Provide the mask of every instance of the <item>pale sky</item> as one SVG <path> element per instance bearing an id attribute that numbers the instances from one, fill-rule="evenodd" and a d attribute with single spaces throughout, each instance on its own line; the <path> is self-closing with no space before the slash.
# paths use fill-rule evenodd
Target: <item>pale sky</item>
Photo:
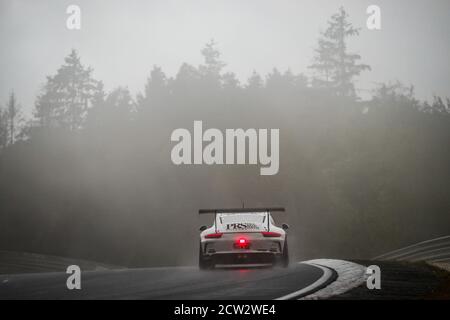
<path id="1" fill-rule="evenodd" d="M 351 22 L 362 28 L 360 37 L 351 41 L 349 49 L 362 55 L 364 63 L 371 65 L 373 70 L 365 73 L 358 79 L 357 87 L 368 91 L 376 83 L 400 80 L 406 84 L 415 84 L 417 96 L 422 99 L 430 99 L 433 94 L 450 96 L 450 1 L 446 0 L 339 0 L 170 0 L 69 0 L 0 0 L 0 103 L 4 104 L 10 91 L 14 89 L 20 102 L 28 112 L 32 110 L 35 98 L 47 75 L 54 74 L 72 48 L 79 50 L 83 63 L 94 67 L 94 78 L 104 81 L 106 89 L 110 90 L 119 85 L 128 86 L 134 94 L 141 91 L 153 65 L 160 65 L 168 76 L 173 76 L 184 61 L 197 66 L 203 61 L 199 51 L 211 37 L 218 42 L 227 71 L 234 71 L 243 82 L 255 70 L 264 75 L 274 67 L 310 74 L 307 67 L 310 63 L 320 30 L 325 29 L 327 20 L 342 4 L 349 13 Z M 382 15 L 382 31 L 369 31 L 366 27 L 366 8 L 372 4 L 380 6 Z M 81 6 L 82 22 L 81 30 L 75 31 L 66 29 L 66 9 L 71 3 Z"/>

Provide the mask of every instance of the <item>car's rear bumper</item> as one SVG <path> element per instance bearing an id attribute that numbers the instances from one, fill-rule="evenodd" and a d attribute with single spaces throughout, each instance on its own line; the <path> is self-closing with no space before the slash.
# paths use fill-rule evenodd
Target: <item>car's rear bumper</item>
<path id="1" fill-rule="evenodd" d="M 258 252 L 244 251 L 242 252 L 226 252 L 210 254 L 204 256 L 205 259 L 210 261 L 216 264 L 222 264 L 226 265 L 235 264 L 274 264 L 281 255 L 280 253 L 264 252 Z"/>
<path id="2" fill-rule="evenodd" d="M 232 235 L 234 234 L 225 234 L 219 239 L 210 239 L 201 241 L 202 247 L 202 251 L 204 255 L 214 254 L 243 253 L 281 253 L 284 243 L 284 239 L 280 238 L 274 238 L 272 239 L 259 237 L 258 235 L 246 234 Z M 246 239 L 248 243 L 247 242 L 246 248 L 240 248 L 236 240 L 242 237 Z"/>

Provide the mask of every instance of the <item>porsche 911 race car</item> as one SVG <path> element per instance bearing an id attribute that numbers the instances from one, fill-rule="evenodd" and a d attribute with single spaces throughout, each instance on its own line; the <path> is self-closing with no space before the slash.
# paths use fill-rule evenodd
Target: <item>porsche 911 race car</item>
<path id="1" fill-rule="evenodd" d="M 237 209 L 205 209 L 199 210 L 199 214 L 214 214 L 214 221 L 211 227 L 204 226 L 200 227 L 199 265 L 199 269 L 209 269 L 213 268 L 217 265 L 255 265 L 266 264 L 279 265 L 283 267 L 287 267 L 289 263 L 289 258 L 287 238 L 287 233 L 288 225 L 284 224 L 280 227 L 276 226 L 272 217 L 271 212 L 280 211 L 285 212 L 284 208 L 241 208 Z"/>

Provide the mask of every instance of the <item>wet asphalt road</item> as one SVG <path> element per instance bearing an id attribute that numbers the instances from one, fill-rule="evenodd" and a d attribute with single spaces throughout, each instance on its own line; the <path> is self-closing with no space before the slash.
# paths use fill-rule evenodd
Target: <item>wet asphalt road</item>
<path id="1" fill-rule="evenodd" d="M 208 271 L 201 271 L 194 267 L 174 267 L 81 272 L 81 290 L 67 290 L 66 281 L 69 275 L 64 273 L 51 273 L 8 275 L 0 275 L 0 299 L 178 299 L 183 300 L 224 299 L 275 299 L 299 290 L 313 283 L 323 275 L 323 270 L 314 266 L 300 263 L 294 264 L 288 268 L 245 268 L 219 269 Z"/>

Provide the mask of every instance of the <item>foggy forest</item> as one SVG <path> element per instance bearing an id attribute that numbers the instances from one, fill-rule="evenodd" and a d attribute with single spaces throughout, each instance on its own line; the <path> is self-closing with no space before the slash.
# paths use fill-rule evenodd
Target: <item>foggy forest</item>
<path id="1" fill-rule="evenodd" d="M 170 77 L 152 61 L 141 67 L 149 70 L 147 82 L 142 84 L 142 92 L 134 96 L 125 85 L 107 92 L 101 79 L 95 78 L 95 66 L 89 67 L 83 63 L 83 53 L 74 49 L 55 63 L 55 67 L 43 81 L 31 117 L 21 112 L 20 97 L 12 93 L 0 108 L 0 250 L 31 252 L 78 258 L 126 266 L 189 265 L 195 264 L 198 241 L 198 226 L 212 222 L 210 217 L 200 218 L 197 213 L 200 208 L 276 206 L 286 206 L 286 214 L 275 217 L 276 221 L 287 221 L 291 227 L 289 231 L 291 256 L 299 259 L 320 258 L 369 258 L 395 248 L 448 233 L 450 224 L 450 100 L 443 96 L 425 102 L 414 97 L 414 87 L 397 82 L 379 84 L 368 99 L 362 99 L 354 84 L 358 76 L 371 70 L 362 57 L 347 48 L 347 40 L 358 37 L 358 33 L 344 9 L 340 9 L 328 22 L 324 21 L 324 31 L 320 33 L 309 70 L 299 74 L 275 68 L 268 74 L 259 74 L 256 69 L 245 82 L 239 81 L 234 73 L 222 71 L 227 63 L 221 59 L 220 39 L 209 40 L 198 52 L 205 59 L 201 65 L 182 64 L 174 77 Z M 213 128 L 280 128 L 280 167 L 277 176 L 260 176 L 258 166 L 243 165 L 219 166 L 175 166 L 170 159 L 172 131 L 177 128 L 190 128 L 196 119 Z M 311 70 L 315 76 L 305 76 Z"/>

